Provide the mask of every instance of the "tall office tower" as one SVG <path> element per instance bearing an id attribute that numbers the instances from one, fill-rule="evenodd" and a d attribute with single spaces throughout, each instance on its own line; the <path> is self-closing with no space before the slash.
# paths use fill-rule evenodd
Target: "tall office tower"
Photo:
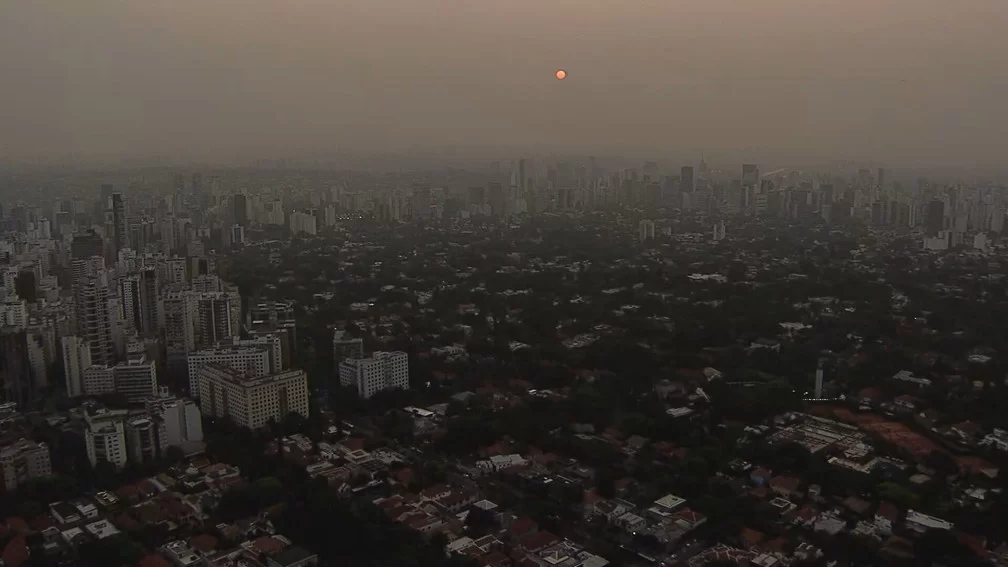
<path id="1" fill-rule="evenodd" d="M 77 335 L 87 341 L 91 349 L 91 356 L 93 364 L 100 365 L 108 365 L 114 363 L 115 357 L 114 344 L 112 338 L 112 326 L 113 318 L 109 309 L 109 295 L 107 285 L 102 277 L 92 277 L 79 280 L 75 282 L 75 291 L 77 318 Z"/>
<path id="2" fill-rule="evenodd" d="M 114 193 L 114 186 L 111 184 L 102 184 L 100 190 L 100 208 L 103 210 L 111 206 L 111 200 Z"/>
<path id="3" fill-rule="evenodd" d="M 271 349 L 264 346 L 236 346 L 232 345 L 204 349 L 189 353 L 187 357 L 187 365 L 189 384 L 189 394 L 193 397 L 200 397 L 199 383 L 200 371 L 207 366 L 214 365 L 231 369 L 242 374 L 252 377 L 264 376 L 270 373 L 272 369 L 271 358 Z"/>
<path id="4" fill-rule="evenodd" d="M 309 414 L 309 399 L 306 374 L 301 370 L 291 370 L 259 377 L 250 377 L 239 372 L 211 364 L 200 371 L 200 406 L 203 414 L 215 417 L 230 417 L 237 425 L 256 430 L 272 421 L 282 421 L 288 414 L 297 413 L 307 418 Z"/>
<path id="5" fill-rule="evenodd" d="M 758 187 L 760 179 L 760 174 L 758 165 L 754 164 L 744 164 L 742 167 L 742 182 L 743 186 Z"/>
<path id="6" fill-rule="evenodd" d="M 487 198 L 492 216 L 500 217 L 504 216 L 506 212 L 506 198 L 507 196 L 502 183 L 496 182 L 489 182 L 487 188 Z"/>
<path id="7" fill-rule="evenodd" d="M 412 195 L 413 217 L 416 220 L 425 220 L 430 218 L 431 214 L 431 191 L 430 187 L 419 185 L 414 185 L 412 189 Z"/>
<path id="8" fill-rule="evenodd" d="M 26 484 L 34 480 L 52 476 L 50 451 L 46 443 L 30 441 L 22 438 L 12 443 L 0 447 L 0 472 L 2 476 L 3 483 L 2 487 L 5 492 L 11 492 L 17 490 L 19 486 Z"/>
<path id="9" fill-rule="evenodd" d="M 127 327 L 138 331 L 142 329 L 140 300 L 141 302 L 141 287 L 139 274 L 134 273 L 123 277 L 119 281 L 119 288 L 118 293 L 122 312 L 123 320 Z"/>
<path id="10" fill-rule="evenodd" d="M 202 174 L 197 172 L 192 174 L 191 182 L 192 186 L 192 192 L 197 195 L 200 195 L 202 192 Z"/>
<path id="11" fill-rule="evenodd" d="M 234 223 L 243 227 L 248 227 L 248 208 L 247 199 L 244 194 L 235 194 L 233 197 L 233 207 Z"/>
<path id="12" fill-rule="evenodd" d="M 115 383 L 115 391 L 125 396 L 126 400 L 131 403 L 139 403 L 157 393 L 157 377 L 155 364 L 153 360 L 147 360 L 143 354 L 131 356 L 128 360 L 122 361 L 113 368 L 113 375 Z"/>
<path id="13" fill-rule="evenodd" d="M 93 467 L 102 462 L 107 462 L 119 469 L 126 464 L 128 457 L 125 438 L 124 421 L 127 415 L 127 410 L 117 410 L 107 411 L 103 410 L 93 415 L 86 415 L 85 441 L 87 456 Z"/>
<path id="14" fill-rule="evenodd" d="M 943 201 L 935 199 L 928 204 L 925 229 L 928 236 L 936 236 L 944 227 L 945 205 Z"/>
<path id="15" fill-rule="evenodd" d="M 122 193 L 117 192 L 112 195 L 111 200 L 113 216 L 113 240 L 116 253 L 125 248 L 130 248 L 129 237 L 127 229 L 127 219 L 125 203 Z"/>
<path id="16" fill-rule="evenodd" d="M 154 461 L 162 457 L 161 437 L 158 425 L 155 421 L 148 417 L 139 416 L 125 422 L 124 429 L 128 460 L 134 463 L 146 463 Z"/>
<path id="17" fill-rule="evenodd" d="M 165 346 L 170 350 L 185 353 L 195 350 L 196 340 L 195 324 L 196 318 L 196 302 L 189 292 L 170 292 L 160 301 L 161 307 L 160 311 L 163 317 L 160 326 L 164 330 Z"/>
<path id="18" fill-rule="evenodd" d="M 66 382 L 66 388 L 67 396 L 71 398 L 78 397 L 84 394 L 84 374 L 87 369 L 92 366 L 90 347 L 85 339 L 75 336 L 65 336 L 61 340 L 63 363 Z"/>
<path id="19" fill-rule="evenodd" d="M 815 375 L 814 396 L 815 399 L 822 399 L 823 393 L 823 360 L 819 359 Z"/>
<path id="20" fill-rule="evenodd" d="M 184 191 L 185 187 L 185 177 L 183 173 L 175 174 L 174 181 L 174 190 L 176 193 L 180 193 Z"/>
<path id="21" fill-rule="evenodd" d="M 363 340 L 358 337 L 351 337 L 343 330 L 338 329 L 334 331 L 333 346 L 334 366 L 338 369 L 340 364 L 345 360 L 359 358 L 363 358 Z"/>
<path id="22" fill-rule="evenodd" d="M 196 294 L 195 331 L 196 346 L 200 348 L 211 347 L 222 341 L 229 341 L 240 334 L 240 296 L 236 297 L 237 293 L 227 292 L 218 292 L 214 293 Z"/>
<path id="23" fill-rule="evenodd" d="M 655 225 L 652 220 L 644 219 L 639 222 L 638 233 L 638 240 L 641 242 L 645 242 L 649 240 L 653 240 L 655 237 Z"/>
<path id="24" fill-rule="evenodd" d="M 680 190 L 684 193 L 692 193 L 695 188 L 694 168 L 691 166 L 684 166 L 681 168 L 680 183 Z"/>
<path id="25" fill-rule="evenodd" d="M 397 351 L 393 352 L 374 352 L 371 357 L 344 360 L 339 367 L 340 384 L 344 386 L 356 386 L 360 398 L 367 399 L 379 391 L 397 388 L 402 389 L 409 389 L 408 355 L 404 352 Z"/>
<path id="26" fill-rule="evenodd" d="M 104 242 L 101 236 L 92 229 L 88 231 L 74 235 L 71 244 L 71 257 L 74 259 L 85 259 L 96 256 L 100 257 L 104 257 Z"/>
<path id="27" fill-rule="evenodd" d="M 877 180 L 878 186 L 880 190 L 885 188 L 886 178 L 885 173 L 885 169 L 880 166 L 877 170 Z"/>
<path id="28" fill-rule="evenodd" d="M 157 269 L 153 266 L 147 266 L 139 271 L 140 295 L 139 299 L 140 315 L 140 326 L 136 329 L 146 337 L 152 337 L 157 334 L 159 314 L 158 313 L 160 284 Z"/>
<path id="29" fill-rule="evenodd" d="M 28 338 L 26 330 L 12 327 L 2 327 L 0 331 L 0 402 L 12 402 L 23 406 L 31 402 L 34 397 L 34 390 L 32 382 L 32 368 L 28 345 Z"/>
<path id="30" fill-rule="evenodd" d="M 518 165 L 518 184 L 523 194 L 528 189 L 527 180 L 527 168 L 526 170 L 527 163 L 525 158 L 519 160 Z"/>

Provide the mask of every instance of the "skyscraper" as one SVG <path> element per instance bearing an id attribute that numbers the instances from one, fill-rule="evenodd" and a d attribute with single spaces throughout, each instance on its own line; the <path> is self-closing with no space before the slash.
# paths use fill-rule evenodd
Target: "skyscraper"
<path id="1" fill-rule="evenodd" d="M 174 178 L 174 189 L 176 193 L 183 192 L 185 187 L 185 176 L 181 173 L 177 173 Z"/>
<path id="2" fill-rule="evenodd" d="M 245 194 L 235 194 L 233 198 L 233 211 L 235 224 L 244 227 L 248 227 L 248 221 L 247 200 Z"/>
<path id="3" fill-rule="evenodd" d="M 193 173 L 191 178 L 192 188 L 192 192 L 197 195 L 202 193 L 202 173 Z"/>
<path id="4" fill-rule="evenodd" d="M 67 396 L 72 398 L 84 395 L 84 371 L 92 365 L 90 347 L 85 340 L 75 336 L 62 337 L 62 351 L 63 363 L 66 381 L 66 388 Z"/>
<path id="5" fill-rule="evenodd" d="M 742 167 L 742 183 L 744 186 L 757 187 L 759 183 L 760 174 L 758 165 L 754 164 L 744 164 Z"/>
<path id="6" fill-rule="evenodd" d="M 943 229 L 944 221 L 944 202 L 940 200 L 935 199 L 928 204 L 925 228 L 928 236 L 935 236 Z"/>
<path id="7" fill-rule="evenodd" d="M 694 168 L 691 166 L 683 166 L 681 169 L 680 183 L 682 193 L 691 193 L 694 191 L 695 187 Z"/>
<path id="8" fill-rule="evenodd" d="M 75 259 L 84 259 L 97 256 L 104 257 L 104 242 L 101 236 L 92 229 L 87 230 L 89 231 L 74 235 L 71 244 L 71 257 Z"/>
<path id="9" fill-rule="evenodd" d="M 28 337 L 24 328 L 4 327 L 0 330 L 0 399 L 4 402 L 12 402 L 22 405 L 29 403 L 32 399 L 32 370 L 28 347 Z"/>
<path id="10" fill-rule="evenodd" d="M 122 193 L 115 192 L 111 197 L 113 217 L 113 225 L 114 245 L 116 254 L 123 249 L 129 247 L 129 242 L 127 228 L 127 223 L 125 203 Z"/>

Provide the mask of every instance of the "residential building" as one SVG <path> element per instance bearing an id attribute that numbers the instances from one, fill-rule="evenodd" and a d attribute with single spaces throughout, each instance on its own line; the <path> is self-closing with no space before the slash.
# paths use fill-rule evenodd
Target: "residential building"
<path id="1" fill-rule="evenodd" d="M 333 346 L 334 362 L 337 368 L 345 360 L 363 358 L 363 339 L 358 337 L 352 337 L 344 330 L 338 329 L 334 331 Z"/>
<path id="2" fill-rule="evenodd" d="M 159 426 L 162 450 L 172 446 L 180 447 L 185 451 L 196 448 L 203 442 L 202 421 L 202 414 L 197 404 L 192 399 L 180 399 L 168 393 L 167 388 L 162 388 L 156 396 L 147 399 L 145 403 L 147 411 Z"/>
<path id="3" fill-rule="evenodd" d="M 65 375 L 67 396 L 71 398 L 78 397 L 84 394 L 84 373 L 92 364 L 90 347 L 85 339 L 74 336 L 68 336 L 61 339 L 63 365 Z"/>
<path id="4" fill-rule="evenodd" d="M 0 468 L 3 474 L 3 488 L 5 492 L 14 491 L 21 485 L 34 479 L 49 477 L 52 473 L 51 467 L 50 450 L 45 443 L 30 441 L 22 438 L 15 442 L 0 448 Z"/>
<path id="5" fill-rule="evenodd" d="M 399 351 L 393 352 L 374 352 L 370 358 L 348 359 L 340 363 L 339 367 L 340 383 L 344 386 L 356 386 L 357 391 L 360 398 L 367 399 L 379 391 L 396 388 L 403 389 L 409 389 L 408 357 L 406 353 Z"/>
<path id="6" fill-rule="evenodd" d="M 260 428 L 272 421 L 280 421 L 290 413 L 296 413 L 308 418 L 309 412 L 309 398 L 306 374 L 301 370 L 291 370 L 263 376 L 251 376 L 237 370 L 218 365 L 211 364 L 202 368 L 199 374 L 201 411 L 205 414 L 216 417 L 229 417 L 237 424 L 250 429 Z"/>
<path id="7" fill-rule="evenodd" d="M 162 454 L 158 425 L 151 419 L 146 417 L 137 417 L 126 422 L 124 427 L 128 457 L 130 461 L 137 463 L 151 462 L 159 458 Z"/>
<path id="8" fill-rule="evenodd" d="M 124 395 L 127 401 L 131 403 L 139 403 L 151 396 L 157 391 L 157 381 L 156 366 L 153 360 L 147 360 L 144 354 L 134 355 L 128 360 L 121 362 L 113 368 L 113 373 L 115 385 L 115 391 Z"/>
<path id="9" fill-rule="evenodd" d="M 100 462 L 107 462 L 120 469 L 126 464 L 128 456 L 126 442 L 124 420 L 127 413 L 125 410 L 111 411 L 104 410 L 86 417 L 87 425 L 84 435 L 87 454 L 89 460 L 94 467 Z"/>
<path id="10" fill-rule="evenodd" d="M 200 397 L 200 369 L 212 364 L 232 369 L 250 377 L 260 377 L 270 374 L 271 368 L 271 349 L 264 348 L 259 346 L 221 346 L 190 353 L 187 358 L 190 395 L 194 397 Z"/>

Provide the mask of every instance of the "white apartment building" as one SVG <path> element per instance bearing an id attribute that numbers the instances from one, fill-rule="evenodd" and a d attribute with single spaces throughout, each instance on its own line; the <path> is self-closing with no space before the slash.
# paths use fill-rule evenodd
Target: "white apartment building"
<path id="1" fill-rule="evenodd" d="M 157 392 L 157 382 L 156 367 L 153 360 L 147 360 L 143 354 L 133 355 L 129 360 L 121 362 L 113 368 L 114 386 L 116 392 L 123 394 L 129 403 L 140 403 Z"/>
<path id="2" fill-rule="evenodd" d="M 190 394 L 193 397 L 201 397 L 201 369 L 209 365 L 218 365 L 252 377 L 260 377 L 270 374 L 271 366 L 271 350 L 257 346 L 227 346 L 201 350 L 191 353 L 187 357 Z"/>
<path id="3" fill-rule="evenodd" d="M 362 399 L 367 399 L 379 391 L 396 388 L 409 389 L 408 355 L 402 351 L 386 352 L 379 352 L 372 353 L 371 358 L 347 359 L 340 363 L 339 367 L 340 383 L 344 386 L 356 386 L 358 394 Z"/>
<path id="4" fill-rule="evenodd" d="M 92 366 L 90 347 L 84 339 L 74 336 L 68 336 L 61 339 L 63 363 L 65 374 L 67 395 L 72 398 L 81 396 L 85 393 L 84 386 L 84 372 Z"/>
<path id="5" fill-rule="evenodd" d="M 162 388 L 158 395 L 146 400 L 146 409 L 155 421 L 159 423 L 162 448 L 177 446 L 186 451 L 197 446 L 203 442 L 202 421 L 202 414 L 196 403 L 190 399 L 180 399 L 168 393 L 167 388 Z"/>
<path id="6" fill-rule="evenodd" d="M 124 424 L 123 422 L 127 413 L 124 409 L 116 411 L 104 411 L 87 417 L 87 427 L 84 433 L 87 453 L 90 462 L 94 467 L 100 462 L 109 462 L 117 468 L 121 468 L 126 464 L 128 457 Z"/>
<path id="7" fill-rule="evenodd" d="M 47 477 L 52 474 L 51 467 L 50 450 L 45 443 L 29 441 L 22 438 L 15 442 L 0 448 L 0 471 L 2 471 L 4 491 L 14 491 L 20 485 L 35 479 Z"/>
<path id="8" fill-rule="evenodd" d="M 268 373 L 277 373 L 285 369 L 283 351 L 283 342 L 279 335 L 275 333 L 267 333 L 247 339 L 242 339 L 235 337 L 232 344 L 236 346 L 262 348 L 268 350 L 270 361 Z"/>
<path id="9" fill-rule="evenodd" d="M 308 418 L 309 414 L 309 398 L 306 374 L 301 370 L 291 370 L 263 376 L 251 376 L 219 365 L 207 365 L 200 370 L 200 405 L 203 413 L 215 417 L 229 417 L 237 424 L 250 429 L 256 429 L 264 426 L 272 420 L 279 421 L 292 412 Z"/>

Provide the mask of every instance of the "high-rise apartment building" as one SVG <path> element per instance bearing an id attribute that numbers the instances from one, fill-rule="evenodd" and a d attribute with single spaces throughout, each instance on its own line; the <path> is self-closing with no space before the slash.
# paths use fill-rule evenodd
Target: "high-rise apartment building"
<path id="1" fill-rule="evenodd" d="M 684 193 L 692 193 L 695 189 L 694 167 L 690 166 L 684 166 L 681 168 L 680 183 L 680 190 Z"/>
<path id="2" fill-rule="evenodd" d="M 260 377 L 268 375 L 271 370 L 271 350 L 262 346 L 222 346 L 196 351 L 188 354 L 187 359 L 190 395 L 197 398 L 201 395 L 200 384 L 200 372 L 202 368 L 212 365 L 216 365 L 250 377 Z"/>
<path id="3" fill-rule="evenodd" d="M 84 383 L 84 372 L 92 366 L 90 347 L 85 339 L 75 336 L 68 336 L 61 339 L 62 354 L 67 396 L 71 398 L 78 397 L 85 394 Z"/>
<path id="4" fill-rule="evenodd" d="M 52 476 L 50 451 L 46 443 L 30 441 L 22 438 L 13 443 L 0 447 L 0 471 L 2 471 L 3 487 L 5 492 L 14 491 L 20 486 L 33 480 Z"/>
<path id="5" fill-rule="evenodd" d="M 247 199 L 244 194 L 237 194 L 233 196 L 233 209 L 234 223 L 239 226 L 244 227 L 248 227 L 248 208 Z"/>
<path id="6" fill-rule="evenodd" d="M 161 446 L 163 450 L 175 445 L 186 451 L 198 449 L 203 440 L 202 421 L 202 414 L 197 404 L 192 399 L 180 399 L 170 394 L 166 388 L 162 388 L 156 396 L 146 400 L 145 405 L 148 412 L 158 425 Z"/>
<path id="7" fill-rule="evenodd" d="M 119 469 L 125 465 L 128 459 L 124 422 L 128 412 L 124 410 L 104 410 L 86 417 L 87 426 L 84 433 L 86 450 L 89 461 L 94 466 L 101 462 L 107 462 Z"/>
<path id="8" fill-rule="evenodd" d="M 186 353 L 196 349 L 196 334 L 195 330 L 196 314 L 196 302 L 189 292 L 170 292 L 160 301 L 161 305 L 160 313 L 163 318 L 159 326 L 163 329 L 165 345 L 168 350 Z"/>
<path id="9" fill-rule="evenodd" d="M 394 352 L 375 352 L 368 358 L 347 359 L 340 363 L 339 368 L 340 383 L 344 386 L 355 386 L 360 398 L 367 399 L 379 391 L 396 388 L 403 389 L 409 389 L 408 355 L 404 352 L 396 351 Z"/>
<path id="10" fill-rule="evenodd" d="M 363 358 L 363 340 L 358 337 L 350 337 L 345 330 L 338 329 L 334 331 L 333 344 L 333 349 L 334 365 L 337 369 L 344 360 L 352 359 Z"/>
<path id="11" fill-rule="evenodd" d="M 161 438 L 158 426 L 152 418 L 140 416 L 126 421 L 124 425 L 124 430 L 128 460 L 137 463 L 153 462 L 162 456 Z"/>
<path id="12" fill-rule="evenodd" d="M 306 373 L 301 370 L 291 370 L 259 377 L 252 377 L 221 366 L 210 365 L 203 368 L 200 373 L 200 406 L 204 414 L 216 417 L 228 417 L 238 425 L 251 429 L 258 429 L 273 421 L 281 421 L 289 414 L 294 413 L 309 417 L 309 399 Z"/>

